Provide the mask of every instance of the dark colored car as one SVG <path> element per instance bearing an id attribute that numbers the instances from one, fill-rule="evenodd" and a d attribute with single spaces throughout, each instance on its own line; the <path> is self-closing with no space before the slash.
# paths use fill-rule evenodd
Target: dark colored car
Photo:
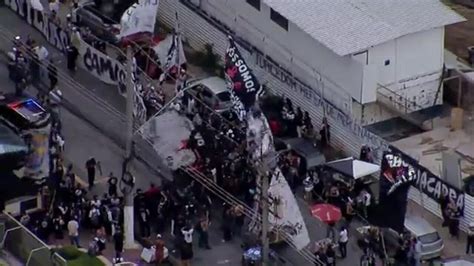
<path id="1" fill-rule="evenodd" d="M 45 127 L 49 125 L 50 121 L 50 115 L 41 104 L 32 98 L 19 98 L 13 95 L 4 95 L 0 101 L 0 118 L 6 124 L 10 127 L 19 132 L 26 130 L 35 129 L 40 129 Z"/>
<path id="2" fill-rule="evenodd" d="M 94 3 L 86 3 L 80 6 L 75 12 L 78 22 L 79 26 L 84 27 L 88 27 L 95 36 L 100 39 L 110 43 L 114 44 L 118 43 L 119 39 L 120 27 L 119 23 L 111 19 L 104 14 L 96 7 Z"/>

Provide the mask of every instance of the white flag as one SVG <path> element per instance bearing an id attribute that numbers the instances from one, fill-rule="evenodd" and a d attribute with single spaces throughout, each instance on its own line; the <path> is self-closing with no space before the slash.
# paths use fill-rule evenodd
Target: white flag
<path id="1" fill-rule="evenodd" d="M 121 21 L 121 30 L 120 35 L 122 38 L 130 36 L 137 33 L 153 33 L 154 31 L 157 15 L 159 3 L 159 0 L 139 0 L 139 2 L 134 4 L 127 9 L 122 16 Z"/>
<path id="2" fill-rule="evenodd" d="M 36 10 L 41 11 L 41 12 L 44 11 L 44 8 L 40 0 L 30 0 L 31 7 Z"/>

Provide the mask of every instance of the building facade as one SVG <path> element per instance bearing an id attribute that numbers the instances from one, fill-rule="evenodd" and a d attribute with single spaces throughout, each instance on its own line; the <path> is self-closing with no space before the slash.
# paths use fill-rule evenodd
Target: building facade
<path id="1" fill-rule="evenodd" d="M 444 60 L 444 26 L 464 20 L 437 0 L 404 1 L 395 3 L 387 0 L 375 1 L 345 0 L 322 1 L 293 1 L 290 5 L 288 1 L 276 0 L 190 0 L 196 5 L 212 17 L 224 24 L 236 34 L 264 53 L 269 55 L 292 74 L 308 84 L 316 84 L 322 95 L 333 104 L 365 125 L 385 120 L 402 113 L 408 113 L 442 103 L 442 88 L 440 84 Z"/>

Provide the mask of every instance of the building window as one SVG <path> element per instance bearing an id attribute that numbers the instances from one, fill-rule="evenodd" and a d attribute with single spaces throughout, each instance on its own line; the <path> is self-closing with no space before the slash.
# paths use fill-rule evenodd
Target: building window
<path id="1" fill-rule="evenodd" d="M 259 5 L 261 4 L 260 1 L 261 0 L 247 0 L 245 1 L 256 9 L 260 11 L 261 6 Z"/>
<path id="2" fill-rule="evenodd" d="M 287 31 L 288 31 L 288 20 L 283 16 L 279 13 L 272 9 L 271 8 L 271 12 L 270 16 L 271 20 L 272 20 L 277 24 Z"/>
<path id="3" fill-rule="evenodd" d="M 384 65 L 386 66 L 390 65 L 390 60 L 385 60 Z"/>

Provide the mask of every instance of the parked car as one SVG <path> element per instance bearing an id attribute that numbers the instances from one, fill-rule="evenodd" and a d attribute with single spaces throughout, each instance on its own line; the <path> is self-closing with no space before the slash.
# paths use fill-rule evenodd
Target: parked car
<path id="1" fill-rule="evenodd" d="M 115 44 L 119 42 L 120 27 L 119 23 L 114 21 L 105 15 L 96 7 L 94 3 L 84 3 L 76 10 L 76 14 L 79 26 L 84 27 L 88 27 L 95 36 L 105 41 L 110 43 Z"/>
<path id="2" fill-rule="evenodd" d="M 202 95 L 203 101 L 206 105 L 212 108 L 215 112 L 221 113 L 230 110 L 232 107 L 231 96 L 226 86 L 226 81 L 218 77 L 209 77 L 207 78 L 199 79 L 190 81 L 185 91 L 195 96 Z"/>
<path id="3" fill-rule="evenodd" d="M 441 253 L 444 247 L 443 241 L 438 233 L 434 227 L 430 224 L 423 218 L 415 215 L 407 215 L 405 218 L 405 230 L 411 234 L 411 236 L 416 238 L 422 244 L 421 248 L 422 252 L 421 257 L 422 260 L 429 260 L 437 258 L 441 256 Z M 385 228 L 382 230 L 385 243 L 386 247 L 393 250 L 397 248 L 400 244 L 401 237 L 399 233 L 389 228 Z M 357 232 L 362 236 L 367 233 L 370 226 L 364 226 L 357 228 Z"/>
<path id="4" fill-rule="evenodd" d="M 410 215 L 405 217 L 405 228 L 422 244 L 421 248 L 422 252 L 421 257 L 422 260 L 427 260 L 439 257 L 441 256 L 441 253 L 444 247 L 443 241 L 435 228 L 424 219 L 421 217 L 413 215 L 413 216 Z"/>

